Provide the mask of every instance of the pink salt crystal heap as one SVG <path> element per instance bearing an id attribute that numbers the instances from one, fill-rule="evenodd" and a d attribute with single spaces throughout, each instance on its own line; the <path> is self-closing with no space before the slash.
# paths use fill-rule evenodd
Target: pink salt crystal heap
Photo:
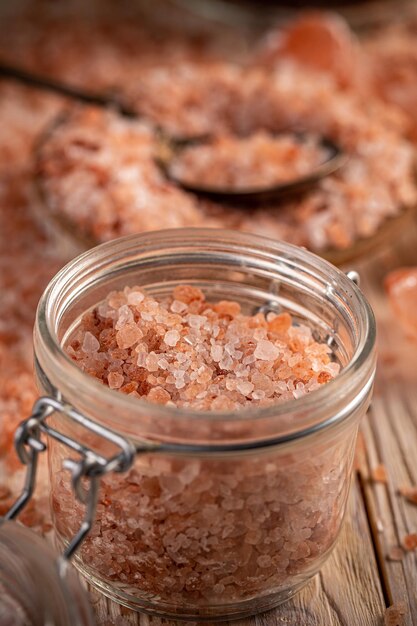
<path id="1" fill-rule="evenodd" d="M 13 434 L 18 424 L 29 415 L 34 401 L 38 395 L 33 375 L 32 352 L 32 335 L 36 306 L 40 296 L 47 283 L 63 262 L 35 221 L 30 211 L 31 186 L 29 173 L 21 167 L 16 168 L 15 175 L 7 172 L 7 163 L 5 168 L 0 167 L 0 286 L 1 293 L 0 304 L 0 411 L 1 418 L 0 441 L 0 456 L 5 456 L 8 465 L 14 467 L 18 458 L 13 454 Z M 22 149 L 14 153 L 15 165 L 21 162 L 24 157 L 24 145 L 22 141 Z M 26 145 L 26 156 L 30 151 Z M 29 96 L 28 107 L 32 103 Z M 28 116 L 29 123 L 32 116 Z"/>
<path id="2" fill-rule="evenodd" d="M 417 268 L 410 267 L 396 270 L 387 275 L 385 282 L 385 287 L 387 292 L 393 309 L 408 335 L 417 340 Z"/>
<path id="3" fill-rule="evenodd" d="M 0 63 L 24 69 L 38 76 L 53 78 L 86 91 L 114 93 L 115 88 L 138 78 L 142 71 L 152 67 L 157 72 L 162 58 L 173 66 L 185 59 L 212 59 L 242 51 L 241 42 L 236 29 L 222 27 L 217 21 L 215 29 L 192 21 L 192 30 L 188 26 L 183 11 L 169 2 L 164 2 L 164 10 L 155 12 L 150 4 L 135 5 L 97 0 L 92 11 L 91 3 L 71 3 L 59 11 L 47 4 L 29 3 L 13 5 L 9 2 L 0 22 Z"/>
<path id="4" fill-rule="evenodd" d="M 2 121 L 0 137 L 0 464 L 1 483 L 6 482 L 0 486 L 0 516 L 5 514 L 20 491 L 23 478 L 21 464 L 14 452 L 13 437 L 17 425 L 29 415 L 38 393 L 33 374 L 33 327 L 37 303 L 47 283 L 65 261 L 35 220 L 32 212 L 33 206 L 32 184 L 30 168 L 33 144 L 42 128 L 62 109 L 63 100 L 54 95 L 42 93 L 34 89 L 21 86 L 12 81 L 4 80 L 0 82 L 0 117 Z M 46 458 L 41 460 L 38 487 L 35 498 L 19 518 L 25 524 L 45 533 L 50 527 L 49 509 L 47 504 L 49 493 L 47 462 Z"/>
<path id="5" fill-rule="evenodd" d="M 98 240 L 107 240 L 135 232 L 187 226 L 197 226 L 202 224 L 202 218 L 193 199 L 166 181 L 155 161 L 156 141 L 153 131 L 146 123 L 126 120 L 112 113 L 92 108 L 80 108 L 74 110 L 67 120 L 56 128 L 50 140 L 43 143 L 38 161 L 38 178 L 41 184 L 41 192 L 52 214 L 69 219 L 80 233 Z"/>
<path id="6" fill-rule="evenodd" d="M 243 68 L 227 63 L 208 64 L 188 63 L 145 71 L 125 99 L 148 122 L 123 119 L 114 113 L 80 108 L 49 135 L 37 156 L 38 183 L 50 214 L 64 217 L 74 230 L 96 241 L 108 240 L 121 235 L 169 227 L 210 226 L 245 231 L 288 241 L 318 252 L 348 248 L 358 241 L 373 236 L 387 219 L 398 215 L 414 204 L 417 195 L 414 177 L 414 150 L 403 136 L 405 119 L 396 111 L 369 96 L 365 102 L 356 94 L 338 90 L 326 75 L 317 74 L 283 60 L 272 72 L 262 67 Z M 300 199 L 289 198 L 279 204 L 273 202 L 250 210 L 200 200 L 167 180 L 155 163 L 157 151 L 151 123 L 161 126 L 171 136 L 231 134 L 243 137 L 263 129 L 277 134 L 284 128 L 302 128 L 305 132 L 329 138 L 349 157 L 347 163 L 337 172 L 325 178 Z M 252 167 L 256 160 L 257 145 L 248 144 L 246 154 L 248 163 L 236 177 L 240 185 L 244 177 L 255 179 L 259 170 Z"/>
<path id="7" fill-rule="evenodd" d="M 85 315 L 66 349 L 71 358 L 84 370 L 110 387 L 139 398 L 145 398 L 156 403 L 200 410 L 233 410 L 248 406 L 264 406 L 300 397 L 318 388 L 339 373 L 339 365 L 331 361 L 331 350 L 327 345 L 315 342 L 308 326 L 294 326 L 288 313 L 249 316 L 242 314 L 238 302 L 224 301 L 209 303 L 199 289 L 185 285 L 176 287 L 170 297 L 160 302 L 136 288 L 127 288 L 122 292 L 112 293 L 91 312 Z"/>
<path id="8" fill-rule="evenodd" d="M 95 526 L 80 550 L 80 564 L 89 577 L 106 581 L 114 592 L 155 604 L 160 611 L 197 613 L 211 607 L 284 593 L 314 573 L 336 539 L 345 507 L 354 435 L 337 441 L 332 437 L 315 445 L 314 455 L 303 449 L 257 451 L 241 456 L 200 456 L 138 455 L 132 469 L 125 475 L 106 475 L 102 481 Z M 263 407 L 292 400 L 313 392 L 338 374 L 340 365 L 332 361 L 329 347 L 314 340 L 309 326 L 295 325 L 289 313 L 244 315 L 237 301 L 208 302 L 199 288 L 180 284 L 170 295 L 158 301 L 136 286 L 113 293 L 84 316 L 65 346 L 66 353 L 87 373 L 120 392 L 161 405 L 199 410 L 224 411 Z M 73 497 L 67 473 L 59 472 L 53 476 L 52 497 L 56 528 L 61 539 L 68 539 L 78 529 L 83 510 Z M 54 447 L 52 462 L 58 466 L 65 451 Z"/>
<path id="9" fill-rule="evenodd" d="M 2 127 L 0 139 L 0 177 L 3 178 L 6 173 L 16 173 L 16 167 L 28 167 L 31 158 L 33 146 L 38 135 L 63 106 L 64 102 L 62 98 L 51 94 L 17 84 L 13 81 L 4 80 L 0 82 L 0 117 L 2 121 Z"/>

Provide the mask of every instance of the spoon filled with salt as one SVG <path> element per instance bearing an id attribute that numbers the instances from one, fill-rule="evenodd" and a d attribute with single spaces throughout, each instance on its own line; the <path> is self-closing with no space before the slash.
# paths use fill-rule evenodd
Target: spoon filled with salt
<path id="1" fill-rule="evenodd" d="M 297 195 L 303 193 L 311 188 L 324 178 L 334 173 L 344 165 L 348 156 L 333 141 L 320 135 L 304 132 L 285 132 L 276 134 L 260 131 L 245 137 L 230 135 L 195 137 L 188 139 L 175 140 L 161 133 L 156 160 L 168 179 L 188 191 L 215 201 L 230 202 L 260 203 L 281 200 L 290 195 Z"/>

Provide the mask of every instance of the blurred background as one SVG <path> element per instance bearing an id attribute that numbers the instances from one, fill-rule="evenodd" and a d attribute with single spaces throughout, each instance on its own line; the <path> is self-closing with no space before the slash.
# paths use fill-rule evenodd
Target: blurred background
<path id="1" fill-rule="evenodd" d="M 50 279 L 67 260 L 94 244 L 131 233 L 183 226 L 209 226 L 247 231 L 285 240 L 308 248 L 344 268 L 361 268 L 363 287 L 375 310 L 380 332 L 380 365 L 377 383 L 377 406 L 387 407 L 365 428 L 371 454 L 360 471 L 365 475 L 367 461 L 383 463 L 393 481 L 417 481 L 401 432 L 413 437 L 416 422 L 415 340 L 417 336 L 417 263 L 415 150 L 417 138 L 417 7 L 414 0 L 290 1 L 286 2 L 238 0 L 96 0 L 92 1 L 0 0 L 0 420 L 0 515 L 6 511 L 21 486 L 22 474 L 12 446 L 15 426 L 29 414 L 37 393 L 32 372 L 32 327 L 38 299 Z M 187 189 L 162 171 L 157 162 L 161 136 L 173 140 L 210 138 L 210 152 L 193 152 L 187 166 L 197 177 L 206 172 L 230 173 L 237 186 L 253 173 L 277 170 L 292 159 L 296 167 L 307 156 L 296 140 L 300 133 L 314 141 L 331 140 L 347 158 L 339 169 L 321 178 L 300 194 L 250 206 L 210 199 Z M 52 529 L 48 509 L 48 482 L 45 469 L 36 497 L 21 520 L 45 535 Z M 396 491 L 389 493 L 393 528 L 404 518 L 407 532 L 417 529 L 416 509 L 398 512 Z M 278 164 L 274 141 L 282 134 L 294 140 Z M 379 489 L 368 493 L 377 511 L 383 500 Z M 378 440 L 380 427 L 392 444 L 389 450 Z M 405 595 L 394 583 L 390 592 L 394 599 Z M 381 535 L 382 555 L 393 537 Z M 401 426 L 396 434 L 390 431 L 393 414 Z M 365 497 L 357 485 L 358 499 Z"/>

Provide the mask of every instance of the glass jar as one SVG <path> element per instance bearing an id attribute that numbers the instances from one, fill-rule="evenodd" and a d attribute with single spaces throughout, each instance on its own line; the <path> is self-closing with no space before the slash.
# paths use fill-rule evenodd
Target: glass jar
<path id="1" fill-rule="evenodd" d="M 5 626 L 93 626 L 91 611 L 86 596 L 73 569 L 66 569 L 65 578 L 59 575 L 56 556 L 46 542 L 32 531 L 8 520 L 0 526 L 0 625 Z"/>
<path id="2" fill-rule="evenodd" d="M 342 272 L 315 255 L 291 245 L 232 231 L 201 229 L 178 229 L 128 237 L 103 244 L 74 259 L 54 277 L 39 303 L 34 335 L 36 372 L 41 390 L 134 444 L 137 453 L 129 470 L 121 474 L 107 473 L 102 476 L 94 526 L 76 556 L 75 563 L 90 583 L 114 600 L 134 609 L 177 618 L 237 618 L 272 608 L 295 594 L 320 568 L 336 542 L 346 508 L 358 424 L 369 404 L 375 369 L 375 327 L 372 311 L 357 286 Z M 323 387 L 302 398 L 268 407 L 228 413 L 200 412 L 150 404 L 109 389 L 75 366 L 62 347 L 84 313 L 102 300 L 111 291 L 134 285 L 144 287 L 150 295 L 164 297 L 177 285 L 187 283 L 202 289 L 208 300 L 236 299 L 245 313 L 283 309 L 314 329 L 314 338 L 327 342 L 342 367 L 341 373 Z M 66 546 L 79 528 L 85 511 L 72 493 L 70 478 L 61 466 L 68 453 L 64 444 L 53 439 L 48 447 L 54 524 L 59 542 Z M 82 417 L 75 424 L 66 408 L 50 416 L 51 426 L 108 458 L 113 448 L 96 433 L 84 431 Z"/>

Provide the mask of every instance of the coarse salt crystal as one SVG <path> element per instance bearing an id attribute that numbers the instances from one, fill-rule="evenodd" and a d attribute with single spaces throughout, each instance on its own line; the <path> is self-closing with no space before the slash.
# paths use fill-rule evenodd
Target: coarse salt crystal
<path id="1" fill-rule="evenodd" d="M 146 367 L 147 357 L 148 356 L 146 352 L 139 352 L 138 354 L 136 363 L 138 367 Z"/>
<path id="2" fill-rule="evenodd" d="M 118 318 L 117 322 L 115 326 L 116 330 L 120 330 L 121 329 L 127 324 L 133 322 L 133 314 L 131 310 L 127 305 L 124 305 L 119 308 L 118 313 Z"/>
<path id="3" fill-rule="evenodd" d="M 236 379 L 227 379 L 226 382 L 226 389 L 229 391 L 235 391 L 237 386 Z"/>
<path id="4" fill-rule="evenodd" d="M 291 393 L 293 393 L 293 397 L 296 399 L 298 399 L 305 395 L 305 393 L 306 393 L 304 389 L 296 389 Z"/>
<path id="5" fill-rule="evenodd" d="M 173 300 L 172 305 L 171 303 L 170 310 L 174 313 L 182 313 L 188 310 L 188 308 L 187 304 L 178 300 Z"/>
<path id="6" fill-rule="evenodd" d="M 135 345 L 143 336 L 142 332 L 134 322 L 125 325 L 118 331 L 117 336 L 117 342 L 118 346 L 122 349 L 126 349 L 131 347 Z"/>
<path id="7" fill-rule="evenodd" d="M 265 397 L 265 392 L 261 390 L 256 390 L 252 392 L 252 398 L 255 400 L 263 400 Z"/>
<path id="8" fill-rule="evenodd" d="M 257 565 L 258 563 L 259 567 L 264 568 L 270 567 L 272 564 L 272 560 L 270 556 L 268 555 L 260 555 L 257 560 Z"/>
<path id="9" fill-rule="evenodd" d="M 151 372 L 159 371 L 158 370 L 158 355 L 157 355 L 153 352 L 151 352 L 148 356 L 147 354 L 146 363 L 146 369 Z"/>
<path id="10" fill-rule="evenodd" d="M 180 339 L 180 333 L 176 330 L 171 330 L 167 332 L 166 333 L 164 337 L 164 341 L 168 346 L 173 347 L 177 344 Z"/>
<path id="11" fill-rule="evenodd" d="M 132 291 L 132 292 L 128 294 L 127 299 L 128 304 L 134 306 L 136 306 L 143 302 L 143 301 L 145 297 L 143 293 L 139 291 Z"/>
<path id="12" fill-rule="evenodd" d="M 231 369 L 231 368 L 233 364 L 233 359 L 228 355 L 223 354 L 223 356 L 219 363 L 219 367 L 222 369 L 227 370 Z"/>
<path id="13" fill-rule="evenodd" d="M 188 319 L 188 323 L 190 327 L 191 328 L 198 329 L 207 321 L 207 317 L 206 316 L 194 315 L 190 314 L 187 319 Z"/>
<path id="14" fill-rule="evenodd" d="M 82 346 L 82 350 L 86 353 L 93 353 L 98 351 L 100 347 L 100 344 L 98 340 L 94 336 L 91 332 L 87 331 L 84 336 L 84 338 Z"/>
<path id="15" fill-rule="evenodd" d="M 255 358 L 262 360 L 269 361 L 275 361 L 279 357 L 280 351 L 271 341 L 261 339 L 258 342 L 254 354 Z"/>
<path id="16" fill-rule="evenodd" d="M 220 345 L 216 344 L 212 346 L 210 353 L 212 358 L 214 362 L 220 362 L 222 358 L 223 352 L 223 347 Z"/>
<path id="17" fill-rule="evenodd" d="M 239 392 L 246 396 L 247 396 L 253 391 L 254 387 L 253 383 L 249 381 L 245 381 L 239 380 L 237 383 L 236 387 Z"/>
<path id="18" fill-rule="evenodd" d="M 124 381 L 124 376 L 121 374 L 117 372 L 110 372 L 108 375 L 108 381 L 109 387 L 113 389 L 117 389 L 121 387 Z"/>

